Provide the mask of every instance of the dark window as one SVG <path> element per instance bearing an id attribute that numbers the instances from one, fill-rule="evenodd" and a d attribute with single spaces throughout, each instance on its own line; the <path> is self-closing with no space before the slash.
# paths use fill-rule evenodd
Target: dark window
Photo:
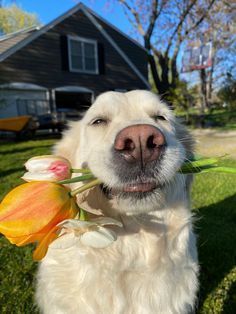
<path id="1" fill-rule="evenodd" d="M 98 63 L 97 42 L 94 40 L 86 39 L 79 37 L 74 37 L 70 36 L 68 37 L 69 43 L 68 47 L 69 49 L 69 59 L 70 71 L 75 72 L 82 72 L 87 73 L 98 74 Z"/>

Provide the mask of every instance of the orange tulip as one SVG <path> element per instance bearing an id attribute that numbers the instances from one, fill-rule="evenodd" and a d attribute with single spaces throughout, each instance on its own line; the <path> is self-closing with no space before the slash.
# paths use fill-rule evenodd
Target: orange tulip
<path id="1" fill-rule="evenodd" d="M 45 256 L 48 247 L 51 242 L 58 237 L 57 231 L 58 229 L 57 225 L 64 220 L 74 218 L 78 212 L 78 209 L 75 201 L 73 197 L 71 197 L 70 192 L 65 186 L 50 182 L 38 182 L 36 181 L 23 184 L 17 187 L 7 194 L 0 205 L 0 232 L 12 243 L 21 246 L 30 243 L 37 242 L 38 244 L 33 256 L 35 260 L 40 260 Z"/>

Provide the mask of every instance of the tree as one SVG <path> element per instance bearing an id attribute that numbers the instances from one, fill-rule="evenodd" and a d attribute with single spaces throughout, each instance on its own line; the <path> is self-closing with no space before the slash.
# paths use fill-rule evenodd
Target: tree
<path id="1" fill-rule="evenodd" d="M 211 42 L 212 44 L 212 66 L 209 68 L 200 70 L 199 73 L 201 86 L 202 102 L 202 112 L 206 108 L 210 108 L 213 99 L 212 97 L 214 89 L 219 89 L 219 85 L 222 84 L 222 80 L 226 78 L 226 73 L 229 73 L 234 67 L 236 46 L 235 42 L 236 36 L 235 11 L 236 7 L 235 0 L 224 1 L 216 2 L 210 13 L 206 17 L 204 23 L 201 24 L 197 32 L 191 36 L 190 40 L 196 44 Z"/>
<path id="2" fill-rule="evenodd" d="M 154 84 L 157 90 L 161 94 L 165 94 L 169 92 L 170 88 L 174 88 L 178 80 L 177 58 L 182 44 L 192 33 L 196 31 L 201 24 L 205 19 L 215 2 L 221 0 L 132 0 L 116 0 L 123 7 L 130 22 L 134 28 L 139 33 L 143 40 L 147 52 L 150 69 Z"/>
<path id="3" fill-rule="evenodd" d="M 183 80 L 178 80 L 177 82 L 176 80 L 176 85 L 174 88 L 170 88 L 169 92 L 166 98 L 168 102 L 172 104 L 175 109 L 176 113 L 184 113 L 185 115 L 185 122 L 188 123 L 190 122 L 190 114 L 189 110 L 195 106 L 196 105 L 196 101 L 198 97 L 198 90 L 197 86 L 189 87 L 187 82 Z"/>
<path id="4" fill-rule="evenodd" d="M 0 7 L 0 33 L 5 34 L 11 33 L 21 29 L 28 28 L 28 27 L 40 25 L 40 22 L 36 14 L 29 13 L 23 10 L 19 7 L 17 5 L 13 4 L 13 5 L 5 7 Z"/>
<path id="5" fill-rule="evenodd" d="M 223 87 L 219 90 L 217 94 L 220 99 L 228 105 L 230 109 L 235 109 L 236 107 L 236 78 L 234 77 L 229 73 L 228 73 L 226 81 Z"/>

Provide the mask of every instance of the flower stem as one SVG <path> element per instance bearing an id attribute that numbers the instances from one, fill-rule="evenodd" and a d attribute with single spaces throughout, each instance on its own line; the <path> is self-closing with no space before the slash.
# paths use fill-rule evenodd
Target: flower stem
<path id="1" fill-rule="evenodd" d="M 202 172 L 205 173 L 215 172 L 226 173 L 236 174 L 236 167 L 229 167 L 219 166 L 215 166 L 217 167 L 213 167 L 208 169 L 203 169 Z"/>
<path id="2" fill-rule="evenodd" d="M 98 179 L 94 179 L 96 180 L 93 180 L 86 184 L 70 192 L 71 196 L 75 196 L 75 195 L 85 191 L 86 190 L 91 188 L 102 183 L 102 181 Z"/>
<path id="3" fill-rule="evenodd" d="M 94 179 L 95 179 L 94 175 L 90 173 L 91 174 L 87 174 L 77 177 L 75 177 L 73 178 L 60 181 L 57 182 L 60 184 L 68 184 L 78 182 Z"/>
<path id="4" fill-rule="evenodd" d="M 83 208 L 79 207 L 80 212 L 79 216 L 79 220 L 84 221 L 88 220 L 87 219 L 87 214 L 85 210 Z"/>
<path id="5" fill-rule="evenodd" d="M 79 169 L 71 169 L 70 171 L 73 173 L 78 173 L 91 174 L 91 173 L 90 169 L 86 168 L 81 168 Z"/>

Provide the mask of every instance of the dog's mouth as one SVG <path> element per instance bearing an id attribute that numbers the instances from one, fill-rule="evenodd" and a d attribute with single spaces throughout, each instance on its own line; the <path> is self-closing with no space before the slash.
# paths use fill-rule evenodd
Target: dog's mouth
<path id="1" fill-rule="evenodd" d="M 142 198 L 152 194 L 157 189 L 162 187 L 163 186 L 156 183 L 157 182 L 149 181 L 144 181 L 146 182 L 141 182 L 129 183 L 124 185 L 120 187 L 115 187 L 111 188 L 106 186 L 102 184 L 101 188 L 104 194 L 109 198 L 119 197 L 124 198 L 130 197 L 133 198 Z"/>
<path id="2" fill-rule="evenodd" d="M 154 190 L 157 186 L 158 185 L 154 182 L 139 182 L 137 183 L 129 184 L 123 187 L 123 188 L 122 192 L 127 193 L 137 193 L 137 192 L 141 193 L 150 192 Z"/>

